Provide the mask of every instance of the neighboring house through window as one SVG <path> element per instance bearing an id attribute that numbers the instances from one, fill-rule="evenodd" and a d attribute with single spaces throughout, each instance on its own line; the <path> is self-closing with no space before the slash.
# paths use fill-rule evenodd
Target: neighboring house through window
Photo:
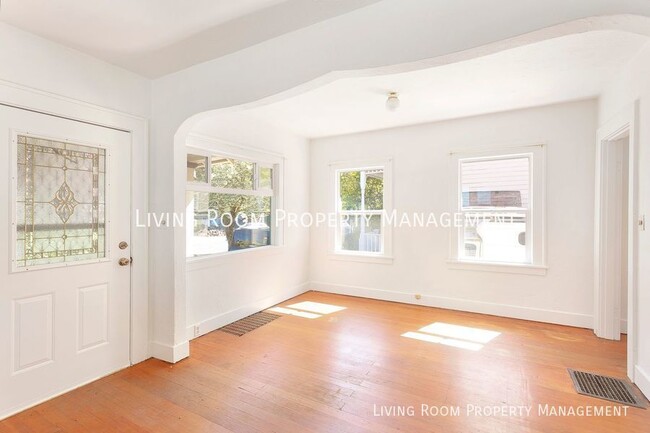
<path id="1" fill-rule="evenodd" d="M 456 229 L 453 257 L 460 261 L 471 262 L 522 265 L 542 265 L 544 261 L 544 241 L 543 224 L 544 216 L 543 185 L 544 146 L 528 146 L 528 147 L 504 149 L 500 151 L 454 154 L 452 160 L 457 179 L 454 195 L 458 211 L 462 216 L 463 226 Z"/>

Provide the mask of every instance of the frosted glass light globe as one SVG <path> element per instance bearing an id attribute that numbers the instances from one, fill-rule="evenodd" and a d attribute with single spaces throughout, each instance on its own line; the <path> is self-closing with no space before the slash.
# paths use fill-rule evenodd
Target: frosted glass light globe
<path id="1" fill-rule="evenodd" d="M 390 92 L 386 101 L 386 108 L 390 111 L 395 111 L 400 105 L 400 101 L 397 92 Z"/>

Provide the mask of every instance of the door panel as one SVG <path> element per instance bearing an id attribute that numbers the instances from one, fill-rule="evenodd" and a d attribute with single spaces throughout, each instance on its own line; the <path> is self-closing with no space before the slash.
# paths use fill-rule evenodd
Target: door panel
<path id="1" fill-rule="evenodd" d="M 48 398 L 129 365 L 130 311 L 130 265 L 119 266 L 119 258 L 130 256 L 130 247 L 120 250 L 117 245 L 123 241 L 130 245 L 130 134 L 123 132 L 18 109 L 0 106 L 0 211 L 0 388 L 0 419 Z"/>

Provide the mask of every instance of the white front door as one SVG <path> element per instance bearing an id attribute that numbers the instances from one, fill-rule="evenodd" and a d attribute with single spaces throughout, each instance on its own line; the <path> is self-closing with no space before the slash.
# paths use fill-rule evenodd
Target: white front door
<path id="1" fill-rule="evenodd" d="M 56 395 L 130 365 L 130 154 L 131 138 L 129 133 L 0 105 L 0 419 Z"/>

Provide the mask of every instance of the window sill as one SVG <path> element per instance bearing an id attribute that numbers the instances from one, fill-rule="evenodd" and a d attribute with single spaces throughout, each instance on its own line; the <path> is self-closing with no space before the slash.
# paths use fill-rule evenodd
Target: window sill
<path id="1" fill-rule="evenodd" d="M 331 260 L 335 260 L 353 262 L 358 262 L 378 264 L 392 264 L 393 261 L 393 257 L 382 255 L 376 255 L 353 253 L 336 252 L 332 252 L 328 255 Z"/>
<path id="2" fill-rule="evenodd" d="M 277 246 L 271 245 L 261 247 L 239 250 L 213 254 L 200 256 L 188 257 L 186 258 L 187 270 L 195 270 L 223 264 L 236 260 L 243 260 L 280 254 L 284 250 L 284 246 Z"/>
<path id="3" fill-rule="evenodd" d="M 527 264 L 504 263 L 492 262 L 482 262 L 463 260 L 458 260 L 452 259 L 447 261 L 449 269 L 460 270 L 491 272 L 533 275 L 542 276 L 546 275 L 548 269 L 547 266 Z"/>

